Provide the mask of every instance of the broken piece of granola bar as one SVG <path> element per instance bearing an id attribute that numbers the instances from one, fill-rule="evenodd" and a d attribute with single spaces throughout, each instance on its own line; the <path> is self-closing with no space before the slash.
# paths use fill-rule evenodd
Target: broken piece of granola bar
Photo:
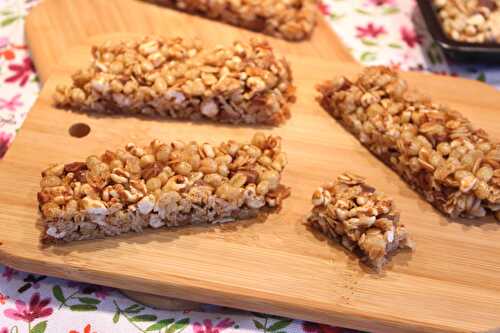
<path id="1" fill-rule="evenodd" d="M 378 271 L 387 261 L 389 256 L 400 248 L 413 248 L 413 244 L 404 225 L 399 223 L 400 214 L 395 208 L 394 202 L 365 183 L 364 178 L 348 173 L 343 173 L 333 182 L 326 184 L 315 191 L 312 197 L 313 209 L 308 221 L 311 226 L 319 230 L 330 238 L 337 241 L 350 251 L 361 255 L 361 259 Z"/>
<path id="2" fill-rule="evenodd" d="M 285 153 L 281 151 L 281 138 L 257 133 L 250 143 L 238 143 L 231 140 L 216 146 L 206 143 L 176 141 L 166 144 L 156 140 L 146 147 L 129 144 L 123 149 L 108 151 L 99 156 L 89 156 L 86 161 L 54 165 L 42 172 L 41 189 L 37 196 L 45 230 L 43 237 L 46 242 L 80 240 L 119 235 L 131 231 L 140 232 L 145 228 L 171 227 L 192 224 L 214 224 L 255 217 L 260 213 L 266 213 L 281 206 L 282 200 L 289 195 L 289 189 L 280 183 L 281 174 L 287 162 Z"/>
<path id="3" fill-rule="evenodd" d="M 407 82 L 391 69 L 386 67 L 373 67 L 365 69 L 353 82 L 343 76 L 319 85 L 318 89 L 322 95 L 319 99 L 322 106 L 374 154 L 401 176 L 410 186 L 423 195 L 425 199 L 446 215 L 453 217 L 479 218 L 492 213 L 500 222 L 500 144 L 492 142 L 484 130 L 474 128 L 470 121 L 456 111 L 436 103 L 416 92 L 408 89 Z"/>
<path id="4" fill-rule="evenodd" d="M 209 18 L 288 40 L 302 40 L 310 37 L 316 24 L 317 12 L 317 0 L 261 0 L 257 1 L 243 0 L 220 0 L 216 1 L 196 0 L 154 0 L 159 4 L 190 13 L 200 15 Z"/>
<path id="5" fill-rule="evenodd" d="M 267 42 L 252 39 L 249 43 L 237 42 L 228 47 L 219 46 L 205 49 L 198 41 L 178 38 L 147 37 L 141 40 L 122 42 L 110 42 L 92 48 L 92 63 L 88 68 L 80 70 L 73 75 L 71 84 L 57 87 L 54 97 L 57 106 L 98 113 L 116 113 L 136 115 L 152 115 L 171 118 L 195 120 L 210 120 L 227 123 L 237 123 L 279 125 L 290 117 L 289 104 L 295 101 L 295 89 L 292 84 L 292 73 L 286 60 L 276 56 Z"/>

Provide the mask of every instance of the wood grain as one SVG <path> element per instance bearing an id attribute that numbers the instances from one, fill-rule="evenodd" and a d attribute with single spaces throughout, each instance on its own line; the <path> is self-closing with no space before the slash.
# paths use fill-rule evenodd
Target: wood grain
<path id="1" fill-rule="evenodd" d="M 44 82 L 65 51 L 70 47 L 78 44 L 97 34 L 124 32 L 147 34 L 159 34 L 168 36 L 197 37 L 209 43 L 218 44 L 222 43 L 227 44 L 238 39 L 246 39 L 257 36 L 264 36 L 271 41 L 273 45 L 283 53 L 296 55 L 313 56 L 328 60 L 347 61 L 353 62 L 351 55 L 325 21 L 318 15 L 320 19 L 312 37 L 309 41 L 299 42 L 289 42 L 207 19 L 183 13 L 147 2 L 143 0 L 44 0 L 32 10 L 26 18 L 25 28 L 27 39 L 39 77 Z"/>
<path id="2" fill-rule="evenodd" d="M 124 289 L 119 289 L 123 294 L 129 298 L 139 303 L 158 309 L 162 309 L 172 311 L 195 310 L 200 309 L 202 305 L 200 303 L 161 296 L 150 294 L 132 291 Z"/>
<path id="3" fill-rule="evenodd" d="M 51 96 L 57 83 L 68 82 L 70 72 L 89 61 L 89 43 L 64 55 L 65 62 L 46 83 L 40 96 L 13 145 L 0 165 L 0 261 L 18 269 L 149 293 L 200 302 L 205 302 L 378 332 L 481 332 L 500 327 L 500 225 L 489 219 L 478 221 L 450 220 L 442 216 L 410 189 L 391 171 L 371 155 L 315 102 L 314 84 L 338 74 L 352 75 L 361 69 L 355 65 L 340 64 L 302 57 L 289 56 L 298 88 L 298 101 L 292 108 L 292 118 L 280 128 L 259 128 L 282 136 L 290 160 L 282 181 L 292 187 L 292 196 L 285 201 L 283 210 L 264 221 L 249 221 L 212 228 L 200 227 L 154 231 L 95 241 L 85 241 L 59 246 L 44 247 L 40 245 L 36 193 L 39 189 L 40 171 L 50 163 L 77 161 L 131 141 L 143 144 L 156 137 L 166 140 L 178 139 L 217 142 L 228 139 L 248 140 L 257 128 L 128 117 L 101 117 L 55 109 L 51 105 Z M 346 170 L 366 175 L 370 183 L 394 198 L 402 212 L 402 219 L 416 240 L 417 248 L 413 254 L 403 252 L 395 256 L 382 275 L 377 275 L 368 270 L 342 248 L 307 230 L 303 223 L 311 207 L 310 195 L 318 185 Z M 500 138 L 497 106 L 500 102 L 500 96 L 494 89 L 481 83 L 454 78 L 416 73 L 407 73 L 410 82 L 432 96 L 457 108 L 478 125 L 487 129 L 494 138 Z M 77 122 L 87 123 L 92 129 L 88 136 L 78 139 L 68 135 L 68 127 Z"/>

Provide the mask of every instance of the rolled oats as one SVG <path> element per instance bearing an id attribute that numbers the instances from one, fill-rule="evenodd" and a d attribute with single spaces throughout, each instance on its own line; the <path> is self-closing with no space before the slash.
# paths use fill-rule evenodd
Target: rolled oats
<path id="1" fill-rule="evenodd" d="M 158 37 L 146 37 L 141 40 L 125 42 L 110 42 L 92 48 L 93 61 L 89 67 L 75 73 L 72 77 L 72 84 L 68 86 L 57 86 L 54 99 L 57 106 L 92 112 L 138 114 L 194 120 L 209 119 L 220 122 L 233 123 L 258 123 L 278 125 L 290 117 L 289 104 L 295 101 L 295 89 L 292 84 L 292 76 L 290 68 L 286 60 L 276 56 L 268 43 L 254 39 L 246 43 L 236 42 L 230 47 L 203 48 L 198 42 L 179 38 L 166 39 Z M 164 52 L 163 56 L 152 63 L 147 59 L 159 52 Z M 161 51 L 150 54 L 148 52 L 158 47 Z M 132 152 L 138 158 L 140 154 Z"/>
<path id="2" fill-rule="evenodd" d="M 164 226 L 169 227 L 192 224 L 211 224 L 253 217 L 260 213 L 269 213 L 271 208 L 280 206 L 283 199 L 289 195 L 289 189 L 280 183 L 281 173 L 258 162 L 258 158 L 264 156 L 281 164 L 284 160 L 279 138 L 257 133 L 251 143 L 244 144 L 228 141 L 216 147 L 207 143 L 199 144 L 176 141 L 166 145 L 156 139 L 147 147 L 138 147 L 133 144 L 126 145 L 125 150 L 107 151 L 102 156 L 91 156 L 84 162 L 54 165 L 42 172 L 41 189 L 37 196 L 45 229 L 44 240 L 49 242 L 78 240 L 112 236 L 131 231 L 139 232 L 148 227 L 157 228 Z M 108 166 L 121 157 L 125 160 L 125 167 L 112 168 Z M 238 164 L 232 163 L 233 158 L 246 161 Z M 213 164 L 226 167 L 221 173 Z M 152 44 L 142 50 L 148 52 L 153 48 Z M 204 155 L 203 163 L 197 163 L 201 158 L 200 154 Z M 74 176 L 78 172 L 83 175 L 79 179 Z M 252 151 L 252 158 L 243 158 L 249 156 L 248 151 Z M 142 155 L 141 160 L 133 155 Z M 148 163 L 140 163 L 143 159 Z"/>
<path id="3" fill-rule="evenodd" d="M 316 190 L 312 196 L 313 209 L 308 221 L 311 226 L 319 230 L 330 238 L 337 241 L 350 251 L 360 255 L 362 260 L 367 262 L 372 267 L 379 271 L 393 253 L 401 248 L 414 248 L 413 244 L 404 225 L 399 222 L 400 214 L 395 208 L 394 202 L 368 185 L 362 177 L 352 174 L 344 173 L 333 182 L 328 183 Z"/>
<path id="4" fill-rule="evenodd" d="M 257 1 L 249 0 L 221 0 L 215 1 L 193 0 L 154 0 L 162 5 L 187 12 L 204 16 L 209 18 L 281 38 L 291 40 L 302 40 L 310 37 L 314 29 L 316 22 L 316 0 L 261 0 Z"/>
<path id="5" fill-rule="evenodd" d="M 353 81 L 341 77 L 317 86 L 321 94 L 319 100 L 322 106 L 365 145 L 370 151 L 395 171 L 428 201 L 443 213 L 452 217 L 478 218 L 494 211 L 500 204 L 500 144 L 491 142 L 484 130 L 474 128 L 470 122 L 458 112 L 433 102 L 427 98 L 407 88 L 407 83 L 392 70 L 385 67 L 372 67 L 367 69 Z M 368 93 L 379 97 L 370 104 L 363 103 L 363 96 Z M 390 112 L 396 108 L 397 112 Z"/>

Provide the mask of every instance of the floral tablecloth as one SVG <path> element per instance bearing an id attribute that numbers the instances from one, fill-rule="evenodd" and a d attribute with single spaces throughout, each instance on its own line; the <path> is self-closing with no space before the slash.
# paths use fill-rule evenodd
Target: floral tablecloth
<path id="1" fill-rule="evenodd" d="M 293 333 L 297 332 L 316 333 L 355 332 L 349 330 L 272 316 L 233 310 L 207 305 L 199 312 L 172 312 L 155 310 L 135 303 L 115 290 L 104 287 L 84 284 L 22 272 L 0 265 L 0 333 L 106 333 L 125 332 L 210 333 L 233 332 Z M 405 69 L 428 70 L 445 75 L 458 75 L 480 80 L 500 87 L 500 67 L 470 66 L 460 66 L 449 63 L 427 33 L 414 0 L 324 0 L 320 7 L 321 12 L 327 17 L 332 27 L 351 50 L 356 59 L 366 65 L 387 64 Z M 7 150 L 39 91 L 38 80 L 24 39 L 23 18 L 32 6 L 36 4 L 37 0 L 0 0 L 0 158 Z"/>

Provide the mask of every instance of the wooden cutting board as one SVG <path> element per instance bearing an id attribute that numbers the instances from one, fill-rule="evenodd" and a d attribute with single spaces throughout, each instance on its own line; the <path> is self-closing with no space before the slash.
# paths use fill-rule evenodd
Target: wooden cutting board
<path id="1" fill-rule="evenodd" d="M 276 48 L 287 54 L 311 56 L 315 56 L 323 59 L 341 61 L 354 61 L 346 48 L 318 12 L 319 22 L 311 39 L 303 42 L 289 42 L 225 24 L 173 10 L 141 0 L 43 0 L 27 15 L 25 26 L 27 39 L 38 74 L 43 83 L 68 48 L 84 41 L 90 37 L 98 34 L 124 32 L 147 34 L 159 34 L 169 36 L 198 37 L 213 44 L 222 43 L 226 44 L 238 39 L 245 39 L 258 36 L 268 38 Z"/>
<path id="2" fill-rule="evenodd" d="M 491 219 L 476 221 L 450 220 L 442 216 L 416 194 L 390 170 L 370 154 L 316 103 L 314 85 L 337 74 L 351 75 L 361 70 L 358 66 L 333 63 L 310 58 L 290 56 L 298 90 L 298 101 L 292 108 L 292 118 L 281 127 L 258 129 L 281 136 L 290 160 L 282 181 L 292 187 L 292 196 L 285 201 L 282 211 L 263 221 L 254 220 L 217 227 L 190 227 L 173 230 L 158 230 L 101 240 L 77 242 L 60 246 L 42 247 L 39 242 L 38 212 L 36 194 L 39 189 L 40 171 L 51 163 L 83 160 L 86 156 L 122 146 L 131 141 L 144 144 L 157 137 L 166 141 L 175 139 L 207 141 L 217 143 L 230 138 L 243 141 L 251 137 L 257 128 L 128 117 L 99 117 L 55 109 L 51 105 L 51 97 L 56 85 L 69 80 L 69 74 L 89 61 L 89 44 L 65 53 L 65 63 L 54 71 L 0 167 L 0 262 L 27 271 L 172 297 L 216 304 L 378 332 L 483 332 L 500 327 L 500 225 Z M 418 249 L 413 253 L 403 252 L 395 256 L 382 275 L 374 274 L 339 246 L 308 230 L 303 223 L 311 207 L 310 196 L 316 187 L 346 170 L 365 175 L 372 184 L 394 198 L 402 212 L 402 219 L 414 237 Z M 500 125 L 497 107 L 500 103 L 500 95 L 493 88 L 481 83 L 454 78 L 416 73 L 407 73 L 409 81 L 439 100 L 459 109 L 476 124 L 487 129 L 494 138 L 500 138 Z M 76 123 L 87 123 L 92 130 L 88 136 L 77 138 L 68 135 L 68 128 Z"/>

